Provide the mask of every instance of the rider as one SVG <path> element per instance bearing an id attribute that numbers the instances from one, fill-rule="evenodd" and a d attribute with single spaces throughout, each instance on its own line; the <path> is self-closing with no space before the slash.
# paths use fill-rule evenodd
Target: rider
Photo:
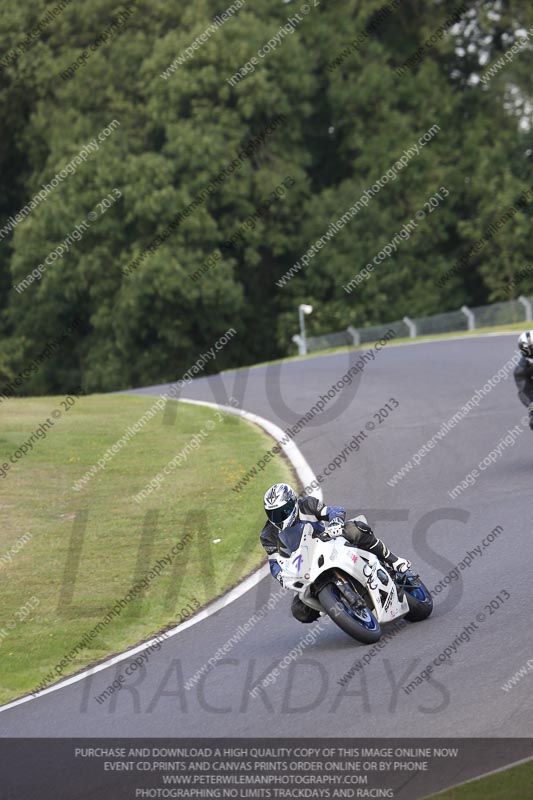
<path id="1" fill-rule="evenodd" d="M 518 340 L 518 348 L 523 356 L 518 363 L 514 371 L 514 376 L 518 391 L 519 398 L 524 405 L 528 406 L 529 416 L 529 426 L 533 431 L 533 329 L 522 333 Z"/>
<path id="2" fill-rule="evenodd" d="M 269 487 L 264 496 L 264 506 L 268 519 L 260 534 L 260 540 L 268 556 L 271 574 L 283 585 L 280 560 L 290 555 L 279 536 L 282 531 L 287 531 L 286 536 L 293 533 L 294 537 L 301 537 L 304 524 L 310 522 L 318 533 L 326 532 L 332 538 L 342 535 L 349 541 L 362 549 L 372 552 L 381 560 L 386 561 L 396 572 L 406 572 L 412 564 L 406 559 L 395 556 L 373 532 L 369 525 L 357 518 L 345 522 L 346 514 L 345 509 L 339 506 L 326 506 L 314 496 L 305 496 L 298 499 L 294 490 L 288 484 L 279 483 Z M 293 599 L 291 609 L 293 616 L 301 622 L 307 623 L 315 621 L 319 617 L 319 612 L 304 604 L 296 594 Z"/>

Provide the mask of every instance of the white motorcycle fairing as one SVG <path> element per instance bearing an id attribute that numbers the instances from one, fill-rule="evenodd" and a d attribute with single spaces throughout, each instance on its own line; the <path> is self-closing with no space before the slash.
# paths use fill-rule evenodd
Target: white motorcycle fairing
<path id="1" fill-rule="evenodd" d="M 285 559 L 281 559 L 283 586 L 296 592 L 305 604 L 317 610 L 324 611 L 318 600 L 311 596 L 311 587 L 323 573 L 336 569 L 354 578 L 368 592 L 368 597 L 362 597 L 366 603 L 370 598 L 370 608 L 379 624 L 386 623 L 402 617 L 409 612 L 409 607 L 405 594 L 400 601 L 395 583 L 375 555 L 349 543 L 343 536 L 324 541 L 316 537 L 312 525 L 308 523 L 304 528 L 298 549 Z"/>

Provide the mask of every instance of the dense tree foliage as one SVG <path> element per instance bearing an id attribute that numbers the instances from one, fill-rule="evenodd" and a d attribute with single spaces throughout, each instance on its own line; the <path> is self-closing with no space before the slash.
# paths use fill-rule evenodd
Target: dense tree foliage
<path id="1" fill-rule="evenodd" d="M 317 333 L 510 298 L 533 289 L 533 269 L 510 290 L 508 285 L 530 259 L 532 205 L 525 203 L 440 289 L 437 282 L 533 183 L 531 115 L 533 48 L 533 7 L 524 1 L 484 0 L 462 4 L 415 0 L 312 0 L 301 2 L 205 0 L 179 4 L 164 0 L 113 5 L 103 0 L 52 5 L 6 0 L 0 22 L 0 114 L 3 124 L 0 153 L 3 188 L 0 207 L 0 392 L 77 319 L 76 329 L 10 392 L 65 391 L 81 384 L 90 392 L 177 379 L 232 326 L 238 333 L 205 370 L 250 363 L 292 352 L 299 302 L 314 304 L 308 332 Z M 439 132 L 282 287 L 277 282 L 341 216 L 435 124 Z M 419 221 L 414 232 L 349 295 L 343 288 L 443 186 L 450 193 Z M 487 78 L 488 70 L 529 32 L 530 39 Z M 52 189 L 28 209 L 44 185 Z M 99 149 L 83 150 L 94 139 Z M 269 41 L 270 52 L 257 56 Z"/>

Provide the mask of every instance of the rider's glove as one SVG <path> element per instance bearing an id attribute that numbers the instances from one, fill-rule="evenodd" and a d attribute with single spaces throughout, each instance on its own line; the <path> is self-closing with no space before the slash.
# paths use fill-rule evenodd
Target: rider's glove
<path id="1" fill-rule="evenodd" d="M 326 529 L 326 533 L 327 533 L 329 537 L 334 538 L 339 536 L 343 534 L 344 530 L 344 524 L 342 518 L 335 518 L 330 521 Z"/>

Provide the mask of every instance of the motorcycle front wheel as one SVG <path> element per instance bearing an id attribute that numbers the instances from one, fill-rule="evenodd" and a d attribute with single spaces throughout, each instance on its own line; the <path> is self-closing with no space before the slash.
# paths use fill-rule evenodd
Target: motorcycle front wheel
<path id="1" fill-rule="evenodd" d="M 327 583 L 318 594 L 318 598 L 326 614 L 347 634 L 363 644 L 373 644 L 380 639 L 382 632 L 379 624 L 370 610 L 364 605 L 359 606 L 349 605 L 336 583 Z"/>

